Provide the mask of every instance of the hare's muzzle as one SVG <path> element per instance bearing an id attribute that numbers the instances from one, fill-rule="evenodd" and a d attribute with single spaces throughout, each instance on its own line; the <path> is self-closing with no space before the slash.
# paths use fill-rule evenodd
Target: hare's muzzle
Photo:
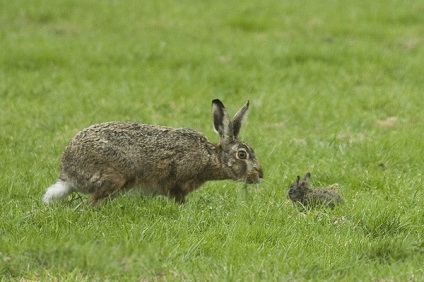
<path id="1" fill-rule="evenodd" d="M 263 171 L 261 167 L 260 167 L 257 169 L 256 170 L 258 174 L 258 182 L 261 182 L 263 179 L 263 175 L 264 177 Z"/>
<path id="2" fill-rule="evenodd" d="M 261 167 L 260 166 L 256 167 L 256 166 L 251 170 L 253 171 L 249 172 L 246 179 L 246 183 L 250 184 L 259 183 L 263 180 L 263 171 Z"/>

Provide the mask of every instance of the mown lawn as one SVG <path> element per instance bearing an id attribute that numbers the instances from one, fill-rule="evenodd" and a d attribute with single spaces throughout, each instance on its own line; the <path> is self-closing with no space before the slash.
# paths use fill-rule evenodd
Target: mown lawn
<path id="1" fill-rule="evenodd" d="M 399 281 L 424 281 L 424 133 L 424 1 L 309 1 L 178 1 L 80 1 L 17 0 L 0 2 L 0 281 Z M 49 207 L 41 202 L 42 194 L 58 177 L 61 152 L 74 134 L 93 123 L 122 120 L 191 128 L 201 131 L 212 141 L 219 141 L 211 126 L 211 99 L 220 98 L 232 115 L 249 99 L 251 103 L 249 118 L 241 137 L 254 148 L 265 171 L 264 183 L 243 188 L 243 184 L 229 181 L 210 182 L 189 195 L 187 204 L 177 205 L 167 198 L 125 194 L 94 209 L 76 196 Z M 315 187 L 338 183 L 346 204 L 333 210 L 298 210 L 287 199 L 288 185 L 309 170 Z"/>

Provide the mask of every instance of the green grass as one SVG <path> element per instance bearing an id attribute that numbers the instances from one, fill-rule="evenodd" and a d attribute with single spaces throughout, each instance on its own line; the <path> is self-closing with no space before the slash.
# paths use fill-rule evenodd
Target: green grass
<path id="1" fill-rule="evenodd" d="M 15 1 L 0 1 L 0 281 L 179 281 L 422 281 L 424 277 L 424 186 L 423 182 L 424 152 L 424 78 L 424 3 L 420 1 L 241 1 L 237 4 L 226 1 Z M 232 114 L 249 98 L 252 110 L 241 136 L 255 149 L 265 171 L 265 181 L 260 185 L 244 189 L 242 184 L 229 181 L 207 183 L 188 197 L 188 203 L 180 206 L 165 198 L 127 195 L 105 202 L 98 210 L 88 207 L 76 199 L 49 206 L 41 203 L 42 194 L 58 177 L 60 154 L 75 133 L 93 123 L 116 120 L 126 120 L 198 129 L 213 141 L 219 140 L 212 129 L 210 106 L 213 98 L 220 98 Z M 316 210 L 300 213 L 286 198 L 289 182 L 311 170 L 314 187 L 338 182 L 346 204 L 332 211 Z"/>

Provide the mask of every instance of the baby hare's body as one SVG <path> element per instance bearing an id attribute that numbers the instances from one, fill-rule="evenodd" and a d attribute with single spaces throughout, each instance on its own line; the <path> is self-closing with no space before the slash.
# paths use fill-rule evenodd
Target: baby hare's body
<path id="1" fill-rule="evenodd" d="M 70 141 L 63 154 L 61 162 L 61 171 L 58 181 L 48 189 L 42 200 L 48 203 L 53 200 L 62 198 L 75 191 L 92 194 L 92 200 L 94 204 L 104 198 L 115 194 L 121 190 L 135 188 L 139 189 L 148 194 L 166 195 L 172 197 L 179 203 L 183 203 L 187 194 L 201 186 L 205 181 L 212 180 L 232 179 L 249 183 L 259 183 L 263 176 L 262 169 L 251 148 L 246 144 L 238 139 L 239 131 L 248 109 L 248 103 L 237 113 L 233 120 L 229 118 L 223 105 L 219 100 L 213 100 L 214 125 L 221 138 L 221 142 L 215 144 L 208 141 L 204 135 L 191 129 L 175 128 L 126 122 L 111 122 L 93 125 L 81 131 Z"/>
<path id="2" fill-rule="evenodd" d="M 323 206 L 327 206 L 334 210 L 335 205 L 343 203 L 343 200 L 337 191 L 337 185 L 333 185 L 328 189 L 311 189 L 310 180 L 311 175 L 309 171 L 301 181 L 300 176 L 297 176 L 297 181 L 291 184 L 289 190 L 288 195 L 291 200 L 295 203 L 299 203 L 306 207 L 307 206 L 312 207 Z"/>

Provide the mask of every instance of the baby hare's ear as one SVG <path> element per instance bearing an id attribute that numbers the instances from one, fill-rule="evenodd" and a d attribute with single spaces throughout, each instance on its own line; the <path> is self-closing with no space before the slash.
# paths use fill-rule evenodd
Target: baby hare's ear
<path id="1" fill-rule="evenodd" d="M 233 129 L 232 123 L 222 102 L 218 99 L 216 99 L 212 101 L 212 103 L 213 123 L 215 132 L 219 134 L 221 141 L 230 142 L 232 142 L 234 138 Z"/>
<path id="2" fill-rule="evenodd" d="M 303 180 L 309 183 L 310 181 L 311 173 L 309 172 L 307 172 Z"/>
<path id="3" fill-rule="evenodd" d="M 237 139 L 240 132 L 240 129 L 247 119 L 247 115 L 249 107 L 249 101 L 247 101 L 244 105 L 235 115 L 233 119 L 233 132 L 234 138 L 236 138 Z"/>
<path id="4" fill-rule="evenodd" d="M 300 182 L 300 176 L 297 176 L 297 180 L 296 183 L 299 184 Z"/>

